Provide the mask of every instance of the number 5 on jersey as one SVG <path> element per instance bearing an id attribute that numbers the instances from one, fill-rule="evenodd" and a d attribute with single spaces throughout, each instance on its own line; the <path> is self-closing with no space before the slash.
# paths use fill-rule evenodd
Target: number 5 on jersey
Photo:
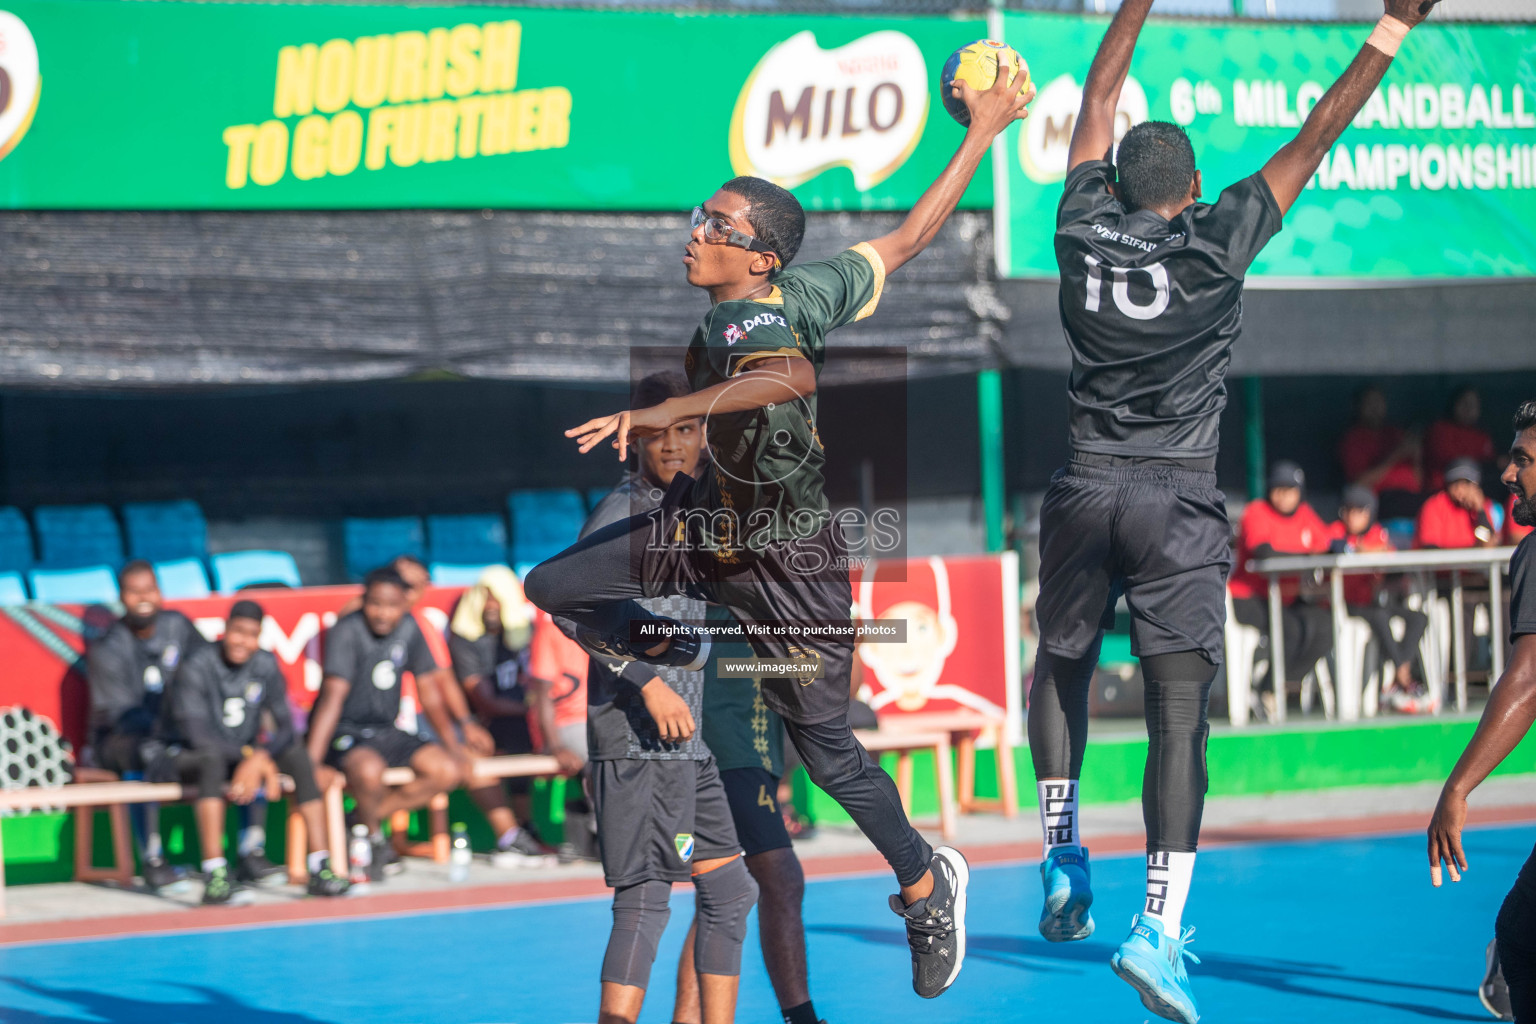
<path id="1" fill-rule="evenodd" d="M 1115 307 L 1124 315 L 1132 319 L 1145 321 L 1155 319 L 1167 309 L 1170 297 L 1169 279 L 1165 268 L 1158 262 L 1146 266 L 1129 268 L 1109 267 L 1113 277 L 1111 292 Z M 1085 303 L 1088 312 L 1100 312 L 1103 281 L 1103 267 L 1099 259 L 1091 254 L 1084 256 L 1088 268 Z M 1134 271 L 1148 276 L 1154 292 L 1153 300 L 1145 305 L 1136 304 L 1130 296 L 1129 275 Z"/>

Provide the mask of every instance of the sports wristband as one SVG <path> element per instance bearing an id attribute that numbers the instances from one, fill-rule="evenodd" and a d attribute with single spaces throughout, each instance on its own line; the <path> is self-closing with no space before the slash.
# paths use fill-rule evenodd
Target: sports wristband
<path id="1" fill-rule="evenodd" d="M 1365 44 L 1371 46 L 1390 57 L 1395 57 L 1402 42 L 1406 37 L 1410 29 L 1409 25 L 1390 15 L 1384 15 L 1377 23 Z"/>

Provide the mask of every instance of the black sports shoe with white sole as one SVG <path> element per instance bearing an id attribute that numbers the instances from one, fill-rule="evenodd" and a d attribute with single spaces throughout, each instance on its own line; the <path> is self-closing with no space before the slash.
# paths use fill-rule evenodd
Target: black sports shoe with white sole
<path id="1" fill-rule="evenodd" d="M 1508 987 L 1503 977 L 1496 939 L 1488 944 L 1485 952 L 1486 962 L 1485 976 L 1479 987 L 1479 998 L 1486 1010 L 1499 1020 L 1510 1021 L 1514 1019 Z"/>
<path id="2" fill-rule="evenodd" d="M 904 919 L 912 955 L 913 989 L 920 996 L 931 999 L 940 995 L 950 987 L 960 972 L 965 954 L 965 917 L 969 869 L 965 859 L 958 851 L 948 847 L 941 847 L 934 852 L 930 867 L 934 881 L 933 893 L 906 907 L 898 895 L 891 895 L 890 902 L 891 909 Z"/>
<path id="3" fill-rule="evenodd" d="M 608 662 L 611 669 L 621 671 L 624 663 L 636 661 L 663 666 L 675 667 L 685 671 L 699 671 L 707 664 L 713 644 L 708 632 L 671 619 L 657 617 L 656 622 L 663 624 L 662 635 L 671 640 L 667 649 L 654 656 L 645 654 L 627 639 L 578 626 L 575 639 L 587 652 L 600 660 Z"/>

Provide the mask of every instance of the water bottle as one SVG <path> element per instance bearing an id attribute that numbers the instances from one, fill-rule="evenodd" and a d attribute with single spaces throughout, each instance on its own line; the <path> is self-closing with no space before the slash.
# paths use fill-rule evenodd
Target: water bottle
<path id="1" fill-rule="evenodd" d="M 352 829 L 352 837 L 349 844 L 349 880 L 354 885 L 362 885 L 368 883 L 372 859 L 372 848 L 367 827 L 362 824 L 355 824 Z"/>
<path id="2" fill-rule="evenodd" d="M 453 883 L 462 883 L 468 879 L 472 853 L 465 823 L 456 822 L 451 827 L 451 846 L 449 862 L 449 880 Z"/>

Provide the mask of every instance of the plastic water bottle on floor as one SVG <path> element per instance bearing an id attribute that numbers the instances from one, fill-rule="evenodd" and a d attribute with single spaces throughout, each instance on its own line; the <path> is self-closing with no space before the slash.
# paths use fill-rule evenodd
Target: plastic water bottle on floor
<path id="1" fill-rule="evenodd" d="M 366 885 L 369 881 L 370 870 L 372 862 L 372 850 L 367 827 L 362 824 L 355 824 L 353 828 L 348 850 L 349 872 L 349 880 L 353 886 Z"/>
<path id="2" fill-rule="evenodd" d="M 459 822 L 452 824 L 451 835 L 451 847 L 449 861 L 449 880 L 453 883 L 462 883 L 468 879 L 472 855 L 466 824 Z"/>

